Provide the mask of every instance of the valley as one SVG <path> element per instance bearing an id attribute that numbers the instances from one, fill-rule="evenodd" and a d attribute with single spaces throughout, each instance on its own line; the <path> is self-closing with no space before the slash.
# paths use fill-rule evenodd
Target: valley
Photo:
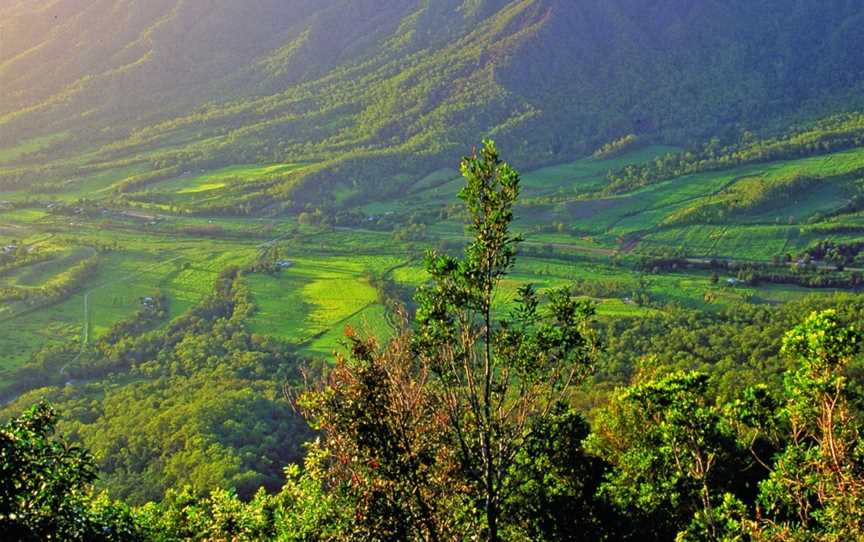
<path id="1" fill-rule="evenodd" d="M 850 0 L 242 0 L 4 0 L 0 13 L 0 539 L 129 542 L 488 541 L 838 541 L 864 538 L 864 398 L 864 55 L 864 6 Z"/>
<path id="2" fill-rule="evenodd" d="M 232 266 L 249 269 L 271 260 L 286 266 L 269 272 L 249 272 L 245 280 L 258 309 L 249 322 L 251 331 L 283 340 L 302 356 L 327 356 L 337 347 L 343 326 L 365 327 L 375 335 L 388 328 L 386 310 L 372 282 L 386 279 L 409 292 L 423 281 L 421 258 L 428 247 L 458 248 L 465 240 L 459 210 L 453 206 L 461 181 L 454 170 L 440 170 L 413 181 L 405 175 L 406 194 L 371 203 L 352 205 L 347 195 L 342 206 L 306 211 L 294 216 L 251 218 L 198 215 L 201 204 L 225 198 L 262 177 L 296 169 L 294 164 L 260 166 L 234 166 L 211 171 L 183 172 L 117 198 L 117 190 L 141 174 L 139 169 L 118 168 L 90 178 L 72 179 L 59 192 L 40 195 L 4 194 L 6 208 L 0 212 L 2 244 L 28 256 L 3 268 L 2 287 L 9 297 L 0 310 L 4 323 L 1 341 L 16 348 L 5 350 L 4 367 L 8 376 L 43 347 L 80 342 L 84 347 L 140 308 L 141 300 L 160 290 L 167 297 L 168 312 L 163 325 L 205 299 L 222 269 Z M 617 195 L 591 195 L 605 186 L 607 173 L 677 152 L 675 148 L 647 146 L 611 159 L 589 158 L 527 172 L 515 227 L 526 237 L 518 268 L 519 280 L 552 288 L 578 279 L 604 285 L 595 296 L 601 315 L 637 315 L 669 305 L 714 311 L 738 303 L 776 303 L 834 291 L 789 284 L 755 284 L 737 280 L 735 271 L 720 272 L 720 283 L 710 283 L 711 261 L 731 268 L 768 265 L 795 267 L 802 252 L 822 239 L 841 243 L 857 239 L 864 224 L 858 212 L 837 215 L 859 192 L 864 174 L 864 150 L 853 149 L 807 158 L 775 161 L 683 176 Z M 679 219 L 724 200 L 725 195 L 753 178 L 776 184 L 793 175 L 819 178 L 821 182 L 788 199 L 742 211 L 727 219 Z M 85 258 L 95 260 L 97 271 L 75 283 L 60 298 L 41 301 L 34 293 L 49 288 Z M 679 268 L 652 269 L 646 261 L 681 259 Z M 811 269 L 831 274 L 831 265 L 814 262 Z M 838 275 L 861 272 L 849 265 Z"/>

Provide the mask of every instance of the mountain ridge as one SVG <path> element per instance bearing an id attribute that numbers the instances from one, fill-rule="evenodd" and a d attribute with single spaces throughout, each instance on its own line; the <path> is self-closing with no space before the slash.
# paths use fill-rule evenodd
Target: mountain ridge
<path id="1" fill-rule="evenodd" d="M 628 0 L 576 3 L 559 0 L 389 0 L 385 3 L 362 0 L 293 1 L 255 0 L 240 8 L 229 0 L 160 0 L 146 4 L 133 0 L 100 0 L 93 4 L 70 0 L 58 0 L 38 10 L 22 0 L 0 11 L 5 46 L 0 47 L 0 84 L 9 89 L 0 100 L 0 146 L 7 147 L 28 138 L 66 132 L 93 153 L 90 164 L 151 155 L 153 164 L 186 162 L 206 168 L 237 163 L 299 161 L 348 164 L 358 172 L 353 182 L 375 191 L 401 170 L 381 165 L 387 155 L 410 171 L 427 172 L 451 162 L 456 151 L 488 135 L 500 141 L 520 165 L 537 165 L 585 155 L 603 143 L 630 133 L 661 143 L 688 146 L 714 136 L 733 138 L 745 130 L 763 130 L 864 105 L 864 62 L 853 53 L 864 46 L 864 33 L 855 22 L 864 19 L 864 8 L 845 0 L 834 0 L 819 6 L 787 0 L 717 2 Z M 41 43 L 22 37 L 22 27 L 46 28 L 61 19 Z M 289 197 L 298 185 L 321 181 L 312 167 L 311 181 L 293 182 L 277 197 Z M 332 181 L 305 191 L 325 200 Z M 68 144 L 63 148 L 79 155 L 83 146 Z"/>

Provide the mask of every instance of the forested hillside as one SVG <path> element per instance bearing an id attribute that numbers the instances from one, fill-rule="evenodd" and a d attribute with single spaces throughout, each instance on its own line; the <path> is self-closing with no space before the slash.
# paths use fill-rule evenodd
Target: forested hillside
<path id="1" fill-rule="evenodd" d="M 362 189 L 393 190 L 400 172 L 426 173 L 447 164 L 472 142 L 490 134 L 509 147 L 516 162 L 526 166 L 587 154 L 605 142 L 630 134 L 684 146 L 713 136 L 734 137 L 744 129 L 760 131 L 860 105 L 862 26 L 863 9 L 857 2 L 721 1 L 674 0 L 670 2 L 529 0 L 395 0 L 384 2 L 349 0 L 297 1 L 254 0 L 249 2 L 160 0 L 151 2 L 59 0 L 45 4 L 17 1 L 0 8 L 3 32 L 0 54 L 0 145 L 11 146 L 39 135 L 28 150 L 44 150 L 39 159 L 87 150 L 86 161 L 63 161 L 32 175 L 63 177 L 115 161 L 147 163 L 156 171 L 178 163 L 188 168 L 255 162 L 314 161 L 322 163 L 283 184 L 277 198 L 326 199 L 337 180 Z"/>

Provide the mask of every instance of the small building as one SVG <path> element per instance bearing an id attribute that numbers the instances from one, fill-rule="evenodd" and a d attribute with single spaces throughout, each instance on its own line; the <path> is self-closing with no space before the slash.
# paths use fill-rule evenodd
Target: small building
<path id="1" fill-rule="evenodd" d="M 728 278 L 726 282 L 728 286 L 737 286 L 743 284 L 743 281 L 740 280 L 736 278 Z"/>
<path id="2" fill-rule="evenodd" d="M 282 270 L 287 269 L 293 267 L 293 262 L 286 260 L 281 260 L 276 263 L 278 269 Z"/>

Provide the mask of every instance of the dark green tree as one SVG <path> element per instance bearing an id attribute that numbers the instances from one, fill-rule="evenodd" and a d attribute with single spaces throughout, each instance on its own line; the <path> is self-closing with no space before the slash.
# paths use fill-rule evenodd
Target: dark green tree
<path id="1" fill-rule="evenodd" d="M 541 308 L 541 298 L 531 286 L 521 287 L 508 315 L 500 299 L 500 283 L 513 268 L 519 237 L 510 232 L 514 205 L 519 193 L 519 173 L 500 160 L 494 143 L 487 140 L 479 151 L 462 160 L 461 171 L 467 183 L 460 193 L 470 216 L 469 229 L 473 238 L 462 259 L 430 252 L 426 264 L 432 282 L 419 290 L 415 342 L 420 361 L 435 377 L 431 384 L 440 392 L 447 418 L 447 428 L 454 440 L 462 468 L 472 484 L 485 527 L 482 537 L 491 542 L 500 540 L 501 511 L 508 492 L 507 474 L 537 424 L 551 415 L 556 404 L 567 396 L 569 388 L 591 372 L 595 345 L 585 324 L 593 313 L 591 304 L 577 300 L 569 289 L 558 289 L 547 293 L 548 303 Z"/>
<path id="2" fill-rule="evenodd" d="M 54 411 L 47 404 L 39 403 L 23 414 L 0 427 L 0 531 L 4 540 L 33 541 L 128 541 L 143 540 L 129 510 L 104 498 L 92 499 L 92 484 L 97 475 L 95 463 L 88 451 L 62 438 L 53 436 L 57 419 Z"/>
<path id="3" fill-rule="evenodd" d="M 864 343 L 864 335 L 858 330 L 842 322 L 835 310 L 815 312 L 801 324 L 786 334 L 783 343 L 783 352 L 797 361 L 800 368 L 786 378 L 785 403 L 778 411 L 779 422 L 789 429 L 787 445 L 774 460 L 770 476 L 761 484 L 759 502 L 765 513 L 759 521 L 754 522 L 755 538 L 763 540 L 861 540 L 864 536 L 864 439 L 860 438 L 861 425 L 850 403 L 852 392 L 847 374 L 850 365 Z"/>
<path id="4" fill-rule="evenodd" d="M 647 381 L 619 391 L 598 414 L 589 443 L 594 452 L 614 466 L 601 490 L 622 509 L 641 514 L 643 527 L 650 539 L 666 539 L 683 530 L 693 521 L 703 525 L 708 539 L 717 539 L 716 508 L 722 501 L 724 493 L 734 490 L 736 473 L 743 472 L 745 453 L 738 445 L 731 429 L 724 421 L 721 410 L 705 399 L 708 377 L 704 373 L 676 372 L 662 378 Z"/>
<path id="5" fill-rule="evenodd" d="M 588 423 L 574 408 L 562 403 L 549 416 L 538 421 L 532 428 L 532 432 L 517 455 L 509 473 L 507 495 L 503 512 L 508 531 L 522 535 L 535 542 L 547 542 L 622 540 L 629 534 L 631 526 L 626 516 L 619 513 L 609 502 L 598 495 L 598 490 L 610 465 L 599 458 L 588 453 L 583 444 L 590 431 Z"/>

